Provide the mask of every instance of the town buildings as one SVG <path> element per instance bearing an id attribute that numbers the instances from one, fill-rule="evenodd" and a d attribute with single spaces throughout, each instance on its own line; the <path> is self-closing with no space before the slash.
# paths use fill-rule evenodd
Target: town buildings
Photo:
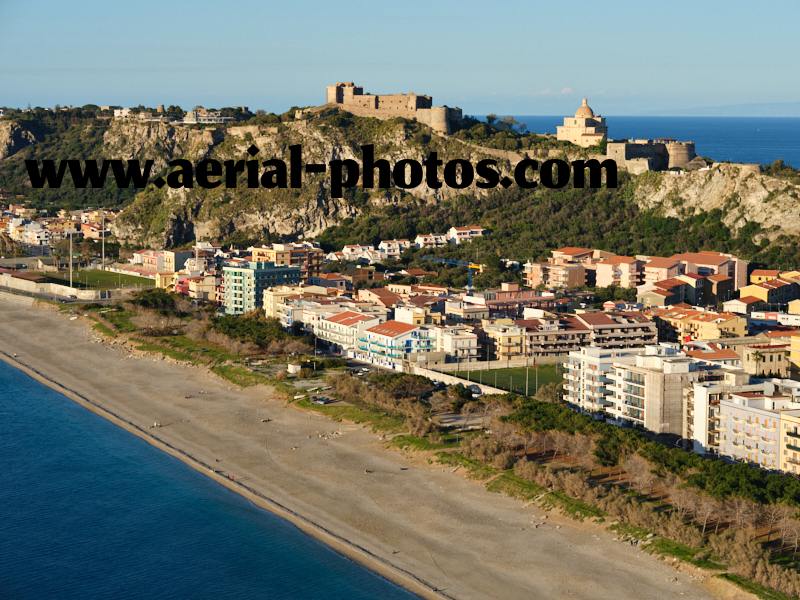
<path id="1" fill-rule="evenodd" d="M 611 381 L 610 374 L 614 363 L 623 364 L 633 364 L 637 355 L 644 353 L 644 348 L 613 349 L 588 346 L 583 346 L 570 352 L 564 364 L 564 400 L 582 410 L 594 413 L 605 412 L 614 405 L 610 399 L 612 392 L 610 388 Z"/>
<path id="2" fill-rule="evenodd" d="M 301 279 L 305 281 L 320 274 L 324 253 L 319 247 L 309 242 L 293 242 L 291 243 L 276 243 L 268 246 L 252 247 L 248 249 L 251 253 L 253 262 L 267 262 L 272 263 L 276 266 L 288 266 L 300 268 Z"/>
<path id="3" fill-rule="evenodd" d="M 301 277 L 301 269 L 296 266 L 280 266 L 270 262 L 248 261 L 233 261 L 225 264 L 222 269 L 221 300 L 226 314 L 244 314 L 260 308 L 263 303 L 263 293 L 267 288 L 298 283 Z"/>
<path id="4" fill-rule="evenodd" d="M 647 346 L 643 354 L 636 355 L 632 363 L 620 361 L 614 363 L 608 376 L 610 393 L 604 411 L 616 419 L 640 426 L 657 433 L 681 434 L 684 422 L 683 411 L 683 390 L 690 383 L 717 379 L 725 367 L 697 360 L 687 356 L 672 346 Z"/>

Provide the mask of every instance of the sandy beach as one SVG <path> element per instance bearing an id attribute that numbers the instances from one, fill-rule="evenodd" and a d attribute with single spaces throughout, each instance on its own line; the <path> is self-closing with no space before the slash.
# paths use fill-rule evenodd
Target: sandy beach
<path id="1" fill-rule="evenodd" d="M 705 598 L 750 598 L 722 582 L 675 569 L 647 553 L 617 541 L 598 526 L 577 523 L 550 513 L 542 526 L 534 527 L 546 512 L 485 490 L 483 486 L 444 469 L 388 448 L 379 436 L 359 426 L 337 422 L 289 407 L 268 387 L 239 389 L 205 371 L 154 358 L 132 356 L 124 347 L 100 342 L 85 321 L 0 293 L 0 357 L 68 396 L 283 517 L 347 555 L 424 597 L 479 598 L 659 599 L 668 597 Z"/>

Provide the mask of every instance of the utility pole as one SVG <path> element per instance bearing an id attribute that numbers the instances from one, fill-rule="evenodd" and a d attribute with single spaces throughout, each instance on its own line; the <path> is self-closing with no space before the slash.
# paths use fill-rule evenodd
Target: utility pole
<path id="1" fill-rule="evenodd" d="M 105 271 L 105 213 L 104 208 L 101 213 L 101 249 L 101 270 Z"/>
<path id="2" fill-rule="evenodd" d="M 73 232 L 69 232 L 69 287 L 72 288 L 73 286 Z"/>
<path id="3" fill-rule="evenodd" d="M 525 396 L 529 396 L 529 371 L 528 362 L 528 358 L 526 355 L 526 364 L 525 369 L 526 373 L 525 380 Z"/>

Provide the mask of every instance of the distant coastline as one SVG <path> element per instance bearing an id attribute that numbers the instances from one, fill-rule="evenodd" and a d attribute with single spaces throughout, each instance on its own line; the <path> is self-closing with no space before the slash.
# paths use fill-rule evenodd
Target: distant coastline
<path id="1" fill-rule="evenodd" d="M 800 117 L 667 116 L 625 116 L 606 115 L 610 139 L 629 138 L 670 138 L 694 141 L 698 155 L 719 161 L 768 164 L 780 159 L 796 168 L 800 168 Z M 553 115 L 513 115 L 515 119 L 526 126 L 530 132 L 555 134 L 555 126 L 561 124 L 563 116 Z"/>

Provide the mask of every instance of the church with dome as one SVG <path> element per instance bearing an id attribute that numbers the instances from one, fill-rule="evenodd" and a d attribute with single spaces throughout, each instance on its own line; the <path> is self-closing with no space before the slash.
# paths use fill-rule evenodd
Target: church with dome
<path id="1" fill-rule="evenodd" d="M 595 146 L 607 139 L 607 129 L 604 117 L 595 114 L 589 105 L 585 97 L 573 117 L 565 117 L 563 125 L 557 127 L 556 138 L 561 141 L 566 141 L 582 147 L 588 147 Z"/>

